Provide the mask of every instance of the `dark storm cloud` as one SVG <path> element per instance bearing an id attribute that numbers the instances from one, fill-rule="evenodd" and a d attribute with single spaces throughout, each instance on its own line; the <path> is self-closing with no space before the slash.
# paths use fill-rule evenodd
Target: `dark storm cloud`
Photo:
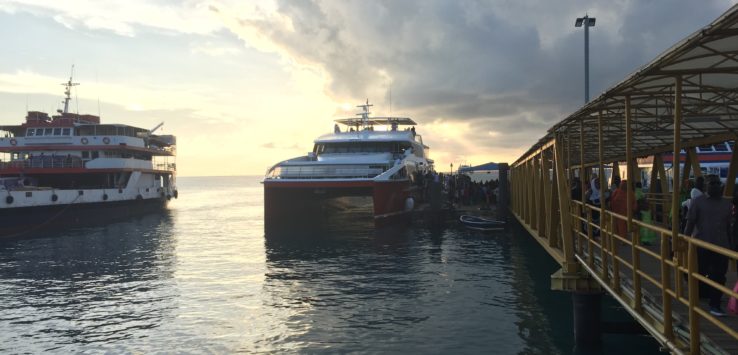
<path id="1" fill-rule="evenodd" d="M 733 1 L 635 1 L 566 3 L 533 1 L 386 1 L 280 1 L 278 12 L 292 24 L 290 29 L 276 22 L 243 20 L 242 25 L 254 28 L 299 61 L 320 65 L 330 74 L 329 92 L 336 97 L 361 101 L 372 92 L 389 89 L 390 78 L 395 112 L 412 113 L 421 123 L 435 120 L 472 121 L 476 132 L 468 138 L 486 147 L 527 144 L 534 142 L 553 124 L 578 108 L 583 102 L 583 33 L 573 27 L 574 19 L 585 11 L 598 18 L 596 27 L 591 30 L 591 71 L 590 96 L 594 97 L 632 72 L 678 41 L 711 21 L 730 7 Z M 497 138 L 489 139 L 488 131 L 501 132 Z"/>

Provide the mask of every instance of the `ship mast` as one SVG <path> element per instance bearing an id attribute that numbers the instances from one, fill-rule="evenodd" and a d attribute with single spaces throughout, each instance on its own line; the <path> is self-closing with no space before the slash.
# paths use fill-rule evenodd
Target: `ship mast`
<path id="1" fill-rule="evenodd" d="M 361 116 L 362 123 L 362 127 L 363 129 L 367 128 L 369 124 L 368 122 L 368 118 L 370 113 L 368 109 L 373 106 L 373 104 L 369 104 L 369 99 L 367 99 L 366 104 L 356 106 L 363 109 L 363 112 L 355 114 Z"/>
<path id="2" fill-rule="evenodd" d="M 62 113 L 64 114 L 68 113 L 68 106 L 71 99 L 71 88 L 80 84 L 78 83 L 74 83 L 72 82 L 74 70 L 74 65 L 72 65 L 72 67 L 70 77 L 68 82 L 60 84 L 65 87 L 65 98 L 63 102 L 64 104 L 64 108 Z"/>

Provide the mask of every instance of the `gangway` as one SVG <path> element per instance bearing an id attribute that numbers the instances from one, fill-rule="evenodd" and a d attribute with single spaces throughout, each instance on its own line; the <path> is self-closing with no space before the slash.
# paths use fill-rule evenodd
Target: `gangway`
<path id="1" fill-rule="evenodd" d="M 667 350 L 673 353 L 738 354 L 738 316 L 716 317 L 708 312 L 706 301 L 699 298 L 698 286 L 701 281 L 721 291 L 724 299 L 738 296 L 732 289 L 736 281 L 736 263 L 738 252 L 682 234 L 679 229 L 680 190 L 684 184 L 683 177 L 702 174 L 695 147 L 735 141 L 738 137 L 738 7 L 734 6 L 713 22 L 683 40 L 554 126 L 510 167 L 511 211 L 515 217 L 562 267 L 552 278 L 552 289 L 573 292 L 576 298 L 586 299 L 606 293 L 615 299 Z M 610 186 L 601 172 L 611 171 L 614 176 L 624 169 L 628 192 L 632 191 L 638 174 L 637 158 L 647 158 L 652 160 L 648 209 L 654 217 L 651 223 L 637 220 L 631 203 L 632 195 L 628 194 L 627 213 L 619 214 L 609 210 L 604 198 L 596 205 L 586 202 L 584 193 L 572 188 L 596 179 L 602 187 Z M 697 249 L 706 249 L 727 257 L 731 264 L 726 285 L 719 285 L 697 272 Z M 663 155 L 680 156 L 681 150 L 686 152 L 681 164 L 674 164 L 668 176 L 664 167 Z M 738 149 L 733 149 L 727 181 L 734 182 L 738 171 Z M 641 231 L 653 233 L 656 237 L 655 245 L 646 245 L 639 240 Z M 731 182 L 724 188 L 724 198 L 732 198 L 735 186 Z M 627 225 L 627 233 L 617 233 L 615 225 L 621 221 Z M 574 329 L 582 334 L 587 332 L 586 322 Z"/>

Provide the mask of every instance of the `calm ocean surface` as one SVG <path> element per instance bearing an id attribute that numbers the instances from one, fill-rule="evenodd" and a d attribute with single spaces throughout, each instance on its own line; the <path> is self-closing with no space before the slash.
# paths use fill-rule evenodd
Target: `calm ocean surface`
<path id="1" fill-rule="evenodd" d="M 345 213 L 323 232 L 296 232 L 290 239 L 266 240 L 263 230 L 262 192 L 258 177 L 223 177 L 215 178 L 178 178 L 180 200 L 173 201 L 168 212 L 99 227 L 70 230 L 31 239 L 0 241 L 0 353 L 100 353 L 222 353 L 245 352 L 297 353 L 348 352 L 394 353 L 433 353 L 566 354 L 574 352 L 570 294 L 549 291 L 549 276 L 558 268 L 552 259 L 519 227 L 494 235 L 466 231 L 451 223 L 447 229 L 433 231 L 417 226 L 398 230 L 374 231 L 370 222 Z M 651 338 L 628 335 L 605 335 L 605 354 L 652 354 L 659 349 Z M 610 301 L 604 303 L 606 320 L 628 320 L 627 316 Z"/>

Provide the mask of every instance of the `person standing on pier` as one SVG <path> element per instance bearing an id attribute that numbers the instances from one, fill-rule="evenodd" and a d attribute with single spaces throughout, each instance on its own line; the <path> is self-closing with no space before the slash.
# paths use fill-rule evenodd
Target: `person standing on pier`
<path id="1" fill-rule="evenodd" d="M 700 195 L 692 201 L 689 209 L 685 234 L 695 237 L 703 241 L 725 248 L 730 248 L 731 217 L 731 202 L 722 198 L 723 186 L 718 176 L 710 175 L 706 177 L 707 189 L 707 195 Z M 721 285 L 725 285 L 728 262 L 727 256 L 702 248 L 698 248 L 698 263 L 700 272 L 705 274 L 711 280 Z M 724 316 L 725 314 L 721 307 L 722 292 L 708 285 L 710 313 L 715 316 Z"/>
<path id="2" fill-rule="evenodd" d="M 612 195 L 610 202 L 612 211 L 622 216 L 627 216 L 628 200 L 630 198 L 631 207 L 634 212 L 637 208 L 637 203 L 633 191 L 627 191 L 627 180 L 622 180 L 619 187 Z M 627 220 L 620 218 L 615 218 L 615 233 L 624 238 L 627 238 Z"/>

